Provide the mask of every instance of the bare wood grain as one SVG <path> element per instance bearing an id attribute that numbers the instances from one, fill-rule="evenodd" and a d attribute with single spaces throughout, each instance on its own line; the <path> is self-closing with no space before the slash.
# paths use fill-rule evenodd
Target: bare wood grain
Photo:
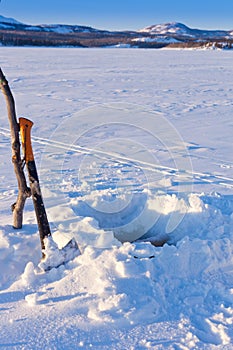
<path id="1" fill-rule="evenodd" d="M 8 118 L 10 127 L 11 135 L 12 156 L 12 160 L 17 181 L 18 185 L 18 194 L 16 202 L 12 205 L 13 217 L 13 227 L 18 229 L 22 228 L 23 220 L 23 212 L 25 203 L 27 198 L 30 197 L 30 190 L 27 186 L 27 184 L 23 168 L 23 163 L 21 157 L 20 147 L 19 130 L 19 126 L 17 120 L 14 99 L 10 88 L 8 83 L 0 67 L 0 88 L 5 98 L 7 109 Z"/>

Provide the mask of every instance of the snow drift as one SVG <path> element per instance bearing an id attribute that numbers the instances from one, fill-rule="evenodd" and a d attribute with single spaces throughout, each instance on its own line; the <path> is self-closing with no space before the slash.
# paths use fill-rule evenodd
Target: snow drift
<path id="1" fill-rule="evenodd" d="M 17 97 L 18 110 L 34 120 L 33 142 L 46 206 L 54 239 L 60 248 L 73 237 L 78 241 L 81 254 L 66 264 L 45 273 L 39 268 L 40 256 L 40 243 L 31 202 L 27 203 L 23 229 L 19 231 L 11 229 L 11 214 L 9 209 L 16 196 L 15 183 L 10 157 L 9 132 L 5 115 L 1 111 L 0 145 L 1 177 L 0 190 L 0 265 L 1 269 L 0 288 L 0 347 L 16 349 L 129 349 L 231 349 L 233 337 L 232 327 L 233 319 L 233 248 L 232 137 L 232 73 L 233 68 L 231 53 L 214 51 L 172 51 L 104 50 L 85 50 L 17 49 L 17 63 L 11 49 L 2 49 L 3 60 L 8 78 Z M 140 98 L 147 106 L 134 108 Z M 113 65 L 113 56 L 116 52 L 118 56 Z M 124 242 L 127 235 L 131 242 Z"/>

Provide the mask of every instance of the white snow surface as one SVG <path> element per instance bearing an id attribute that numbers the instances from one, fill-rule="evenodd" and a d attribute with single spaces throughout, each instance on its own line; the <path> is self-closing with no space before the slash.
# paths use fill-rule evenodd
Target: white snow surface
<path id="1" fill-rule="evenodd" d="M 0 163 L 0 277 L 0 348 L 5 349 L 157 349 L 233 349 L 233 207 L 232 114 L 233 68 L 232 51 L 107 49 L 1 48 L 0 62 L 15 97 L 18 115 L 33 120 L 33 146 L 45 204 L 51 226 L 53 239 L 46 242 L 47 253 L 53 263 L 60 261 L 55 245 L 62 249 L 73 236 L 78 243 L 81 254 L 64 264 L 45 273 L 42 268 L 39 236 L 31 200 L 26 203 L 23 230 L 14 230 L 11 225 L 12 221 L 10 206 L 16 199 L 17 187 L 11 160 L 10 136 L 4 98 L 0 94 Z M 149 242 L 166 243 L 158 248 Z"/>
<path id="2" fill-rule="evenodd" d="M 163 36 L 159 37 L 155 37 L 157 38 L 150 37 L 146 37 L 136 38 L 132 39 L 132 41 L 139 42 L 150 42 L 148 43 L 152 42 L 165 43 L 179 43 L 180 41 L 174 38 L 166 37 L 167 36 Z"/>

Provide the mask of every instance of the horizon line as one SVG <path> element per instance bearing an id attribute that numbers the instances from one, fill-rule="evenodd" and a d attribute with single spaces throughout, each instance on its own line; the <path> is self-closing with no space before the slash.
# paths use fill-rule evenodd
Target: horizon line
<path id="1" fill-rule="evenodd" d="M 97 25 L 86 24 L 80 23 L 79 24 L 72 22 L 73 23 L 63 22 L 52 22 L 48 23 L 44 22 L 37 23 L 39 22 L 30 22 L 18 20 L 19 19 L 8 15 L 4 15 L 0 13 L 0 16 L 4 17 L 8 19 L 12 19 L 17 21 L 21 23 L 22 24 L 33 26 L 57 25 L 78 26 L 89 27 L 95 29 L 109 31 L 120 31 L 118 32 L 127 31 L 139 31 L 139 30 L 153 26 L 165 24 L 171 24 L 173 23 L 185 25 L 187 27 L 191 29 L 213 31 L 232 31 L 233 29 L 227 29 L 217 28 L 216 26 L 215 30 L 211 25 L 212 28 L 195 26 L 187 24 L 182 21 L 174 21 L 176 20 L 168 21 L 164 21 L 151 24 L 142 26 L 137 29 L 128 28 L 124 29 L 120 29 L 112 28 L 108 29 L 104 27 Z"/>

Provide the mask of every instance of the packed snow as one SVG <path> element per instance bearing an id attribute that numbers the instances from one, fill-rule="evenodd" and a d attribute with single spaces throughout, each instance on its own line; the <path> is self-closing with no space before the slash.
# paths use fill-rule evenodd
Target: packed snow
<path id="1" fill-rule="evenodd" d="M 17 185 L 11 162 L 10 134 L 4 99 L 0 96 L 1 111 L 0 142 L 0 200 L 0 271 L 0 347 L 4 349 L 137 349 L 233 349 L 233 200 L 232 121 L 233 61 L 231 51 L 177 50 L 97 49 L 1 48 L 1 65 L 15 97 L 18 115 L 33 120 L 33 146 L 44 199 L 53 237 L 45 241 L 47 261 L 41 261 L 40 241 L 31 199 L 26 202 L 23 230 L 13 230 L 10 207 L 17 197 Z M 79 254 L 67 253 L 67 262 L 62 264 L 61 250 L 73 238 L 79 245 Z M 45 273 L 46 266 L 52 267 Z M 52 269 L 53 264 L 61 266 Z"/>

